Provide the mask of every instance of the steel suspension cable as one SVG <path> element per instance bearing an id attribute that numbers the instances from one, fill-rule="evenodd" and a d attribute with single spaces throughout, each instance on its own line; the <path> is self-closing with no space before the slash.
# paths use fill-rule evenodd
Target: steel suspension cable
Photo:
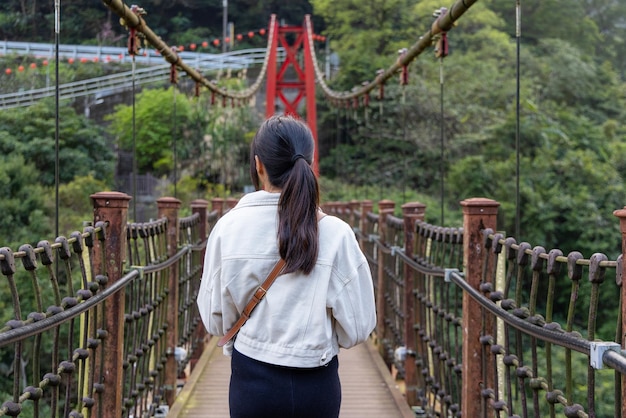
<path id="1" fill-rule="evenodd" d="M 445 225 L 444 219 L 445 213 L 445 182 L 444 178 L 445 172 L 445 160 L 444 127 L 444 64 L 443 66 L 444 58 L 443 54 L 440 58 L 440 133 L 440 176 L 441 208 L 441 225 Z"/>
<path id="2" fill-rule="evenodd" d="M 55 181 L 55 236 L 59 236 L 59 205 L 60 207 L 59 196 L 60 170 L 59 156 L 60 136 L 60 115 L 59 111 L 60 97 L 59 68 L 59 57 L 60 35 L 60 0 L 54 0 L 55 16 L 55 171 L 54 175 Z"/>
<path id="3" fill-rule="evenodd" d="M 177 84 L 173 82 L 173 114 L 172 112 L 173 121 L 172 125 L 173 135 L 172 142 L 173 140 L 173 147 L 174 181 L 174 197 L 177 197 L 177 162 L 177 100 Z"/>
<path id="4" fill-rule="evenodd" d="M 137 198 L 137 164 L 136 141 L 136 83 L 135 85 L 136 77 L 136 65 L 135 54 L 132 54 L 132 187 L 133 217 L 133 221 L 137 222 L 136 204 Z"/>
<path id="5" fill-rule="evenodd" d="M 516 159 L 516 206 L 515 229 L 515 236 L 520 238 L 520 215 L 521 217 L 520 198 L 520 60 L 521 38 L 521 0 L 516 0 L 516 124 L 515 137 Z"/>

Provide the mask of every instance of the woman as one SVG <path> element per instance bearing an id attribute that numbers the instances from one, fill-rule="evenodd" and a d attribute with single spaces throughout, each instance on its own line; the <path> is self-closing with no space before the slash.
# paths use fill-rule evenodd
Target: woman
<path id="1" fill-rule="evenodd" d="M 229 400 L 231 417 L 266 417 L 329 418 L 338 416 L 341 400 L 337 355 L 340 347 L 349 348 L 365 341 L 375 326 L 376 318 L 371 271 L 349 225 L 335 217 L 324 215 L 319 208 L 319 186 L 312 168 L 314 142 L 311 131 L 304 122 L 289 116 L 274 116 L 263 123 L 253 139 L 250 154 L 250 173 L 257 191 L 243 196 L 238 204 L 218 221 L 210 235 L 206 250 L 204 270 L 198 300 L 201 316 L 211 336 L 222 336 L 232 328 L 255 292 L 281 257 L 286 261 L 285 268 L 234 338 L 223 347 L 224 355 L 232 355 Z"/>

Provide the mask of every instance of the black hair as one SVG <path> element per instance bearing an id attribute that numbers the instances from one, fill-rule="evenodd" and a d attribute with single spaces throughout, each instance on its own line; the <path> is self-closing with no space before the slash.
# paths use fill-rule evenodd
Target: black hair
<path id="1" fill-rule="evenodd" d="M 259 178 L 256 170 L 255 155 L 264 164 L 270 183 L 282 190 L 278 207 L 279 222 L 278 233 L 278 243 L 280 256 L 286 261 L 285 273 L 301 270 L 304 274 L 309 274 L 314 268 L 318 253 L 318 231 L 317 214 L 319 203 L 319 184 L 311 166 L 314 154 L 314 140 L 311 130 L 303 121 L 291 116 L 273 116 L 264 121 L 257 132 L 251 144 L 250 157 L 250 173 L 256 189 L 260 189 Z"/>

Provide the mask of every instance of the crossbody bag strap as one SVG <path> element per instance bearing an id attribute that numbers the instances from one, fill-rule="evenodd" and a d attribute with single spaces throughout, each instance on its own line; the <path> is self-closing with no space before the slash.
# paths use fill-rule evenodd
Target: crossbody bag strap
<path id="1" fill-rule="evenodd" d="M 283 270 L 285 266 L 285 260 L 281 258 L 276 264 L 263 283 L 256 291 L 244 309 L 240 317 L 232 328 L 219 340 L 217 345 L 220 347 L 224 345 L 232 339 L 236 335 L 239 330 L 249 318 L 251 313 L 259 302 L 263 299 L 268 290 L 278 276 Z"/>

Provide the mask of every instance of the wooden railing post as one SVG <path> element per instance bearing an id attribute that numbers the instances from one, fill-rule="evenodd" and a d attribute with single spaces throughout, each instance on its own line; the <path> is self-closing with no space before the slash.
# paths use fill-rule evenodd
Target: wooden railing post
<path id="1" fill-rule="evenodd" d="M 106 312 L 103 311 L 106 336 L 102 341 L 101 349 L 97 353 L 103 360 L 103 368 L 96 367 L 95 386 L 103 389 L 95 398 L 94 411 L 102 411 L 102 418 L 118 418 L 123 408 L 123 386 L 124 336 L 125 289 L 121 288 L 117 293 L 106 302 Z M 106 222 L 104 261 L 100 249 L 103 242 L 97 241 L 94 247 L 94 275 L 104 275 L 108 278 L 106 286 L 110 287 L 121 279 L 123 275 L 123 264 L 126 257 L 126 237 L 128 210 L 131 197 L 123 193 L 117 192 L 100 192 L 90 196 L 93 202 L 94 212 L 94 226 L 101 222 Z M 95 360 L 93 364 L 99 364 L 99 360 Z"/>
<path id="2" fill-rule="evenodd" d="M 361 217 L 359 226 L 362 236 L 362 238 L 359 243 L 362 251 L 365 251 L 365 245 L 363 241 L 368 238 L 364 235 L 368 229 L 367 229 L 366 225 L 368 221 L 367 216 L 368 213 L 372 212 L 373 208 L 373 202 L 370 200 L 365 200 L 361 202 Z"/>
<path id="3" fill-rule="evenodd" d="M 618 217 L 620 221 L 620 229 L 622 236 L 622 250 L 621 271 L 617 275 L 619 284 L 621 288 L 621 338 L 620 344 L 622 350 L 626 350 L 626 285 L 625 281 L 626 275 L 626 206 L 622 209 L 614 211 L 614 215 Z M 621 377 L 621 417 L 626 417 L 626 375 L 622 374 Z"/>
<path id="4" fill-rule="evenodd" d="M 212 210 L 217 212 L 219 218 L 223 215 L 224 211 L 224 199 L 222 198 L 213 198 L 211 201 L 212 206 Z"/>
<path id="5" fill-rule="evenodd" d="M 208 216 L 207 212 L 209 203 L 208 201 L 202 199 L 198 199 L 191 202 L 192 215 L 193 214 L 199 213 L 199 222 L 198 237 L 201 242 L 207 238 Z M 199 359 L 204 349 L 204 343 L 207 333 L 205 328 L 201 321 L 199 321 L 198 325 L 195 325 L 194 338 L 197 345 L 197 349 L 195 349 L 190 362 L 192 370 Z M 198 261 L 203 267 L 204 263 L 204 251 L 202 251 L 198 258 Z M 197 283 L 196 289 L 199 289 L 200 283 Z"/>
<path id="6" fill-rule="evenodd" d="M 481 417 L 484 410 L 484 399 L 481 393 L 482 387 L 493 387 L 492 383 L 482 381 L 483 347 L 480 340 L 483 327 L 482 318 L 482 308 L 464 291 L 462 304 L 463 308 L 462 321 L 463 340 L 462 357 L 462 416 L 468 418 Z M 463 270 L 467 283 L 479 291 L 482 278 L 484 258 L 483 236 L 482 230 L 489 228 L 496 231 L 496 219 L 499 205 L 496 201 L 484 198 L 473 198 L 462 201 L 464 219 L 463 226 L 464 230 L 463 235 Z"/>
<path id="7" fill-rule="evenodd" d="M 385 337 L 384 331 L 385 323 L 385 295 L 384 259 L 385 253 L 383 248 L 379 247 L 377 252 L 378 254 L 377 274 L 376 278 L 377 282 L 376 309 L 377 315 L 377 334 L 379 339 L 384 339 Z M 388 200 L 382 200 L 378 202 L 379 213 L 378 226 L 378 233 L 380 242 L 385 245 L 387 225 L 386 224 L 386 216 L 394 213 L 395 206 L 395 202 Z"/>
<path id="8" fill-rule="evenodd" d="M 354 228 L 356 226 L 355 223 L 355 214 L 356 210 L 360 207 L 360 202 L 356 200 L 351 200 L 348 205 L 350 212 L 349 220 L 349 224 Z"/>
<path id="9" fill-rule="evenodd" d="M 407 353 L 405 364 L 405 372 L 406 398 L 409 405 L 417 405 L 417 373 L 415 359 L 416 345 L 414 327 L 415 323 L 414 302 L 414 293 L 415 285 L 414 281 L 415 275 L 414 271 L 409 265 L 405 263 L 404 268 L 404 315 L 405 319 L 404 340 Z M 407 256 L 412 257 L 414 250 L 414 238 L 416 221 L 423 221 L 425 217 L 426 205 L 418 202 L 411 202 L 402 205 L 402 209 L 404 224 L 404 251 Z"/>
<path id="10" fill-rule="evenodd" d="M 198 233 L 200 241 L 202 241 L 207 238 L 207 218 L 208 220 L 207 211 L 209 202 L 205 200 L 201 199 L 197 199 L 192 201 L 190 205 L 192 210 L 192 214 L 198 213 L 200 219 Z"/>
<path id="11" fill-rule="evenodd" d="M 233 208 L 237 205 L 238 201 L 238 199 L 233 197 L 228 197 L 225 202 L 226 209 L 229 210 Z"/>
<path id="12" fill-rule="evenodd" d="M 170 407 L 174 403 L 176 395 L 177 363 L 174 354 L 175 349 L 178 343 L 179 281 L 179 266 L 175 263 L 169 269 L 169 289 L 167 307 L 167 351 L 168 355 L 165 367 L 165 385 L 166 389 L 165 396 L 166 402 Z M 174 256 L 178 250 L 179 229 L 178 216 L 181 205 L 181 201 L 172 197 L 165 197 L 157 199 L 158 218 L 167 218 L 167 230 L 166 234 L 167 250 L 168 257 Z"/>

